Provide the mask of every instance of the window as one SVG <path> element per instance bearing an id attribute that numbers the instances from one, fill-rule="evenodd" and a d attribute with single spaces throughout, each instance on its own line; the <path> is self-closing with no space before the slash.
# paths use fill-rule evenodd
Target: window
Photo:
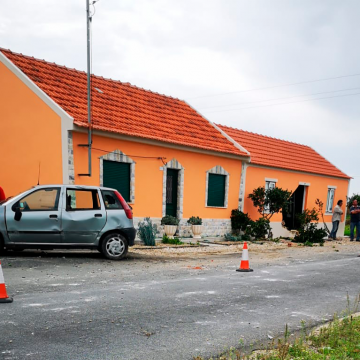
<path id="1" fill-rule="evenodd" d="M 276 186 L 276 182 L 274 181 L 266 181 L 265 184 L 265 192 L 269 191 L 267 190 L 271 190 L 274 189 Z M 270 209 L 269 205 L 266 205 L 264 208 L 264 210 L 267 214 L 270 210 Z"/>
<path id="2" fill-rule="evenodd" d="M 266 181 L 265 186 L 265 190 L 274 189 L 276 186 L 276 182 L 272 181 Z"/>
<path id="3" fill-rule="evenodd" d="M 222 175 L 209 173 L 208 176 L 208 189 L 207 206 L 222 207 L 226 206 L 225 205 L 225 191 L 226 179 L 226 175 Z"/>
<path id="4" fill-rule="evenodd" d="M 105 207 L 107 210 L 116 209 L 123 209 L 123 208 L 118 198 L 113 191 L 107 190 L 103 190 L 101 191 L 105 205 Z"/>
<path id="5" fill-rule="evenodd" d="M 126 163 L 120 162 L 115 161 L 103 160 L 103 186 L 106 187 L 113 188 L 119 191 L 120 193 L 127 202 L 130 202 L 130 163 Z"/>
<path id="6" fill-rule="evenodd" d="M 58 209 L 59 198 L 60 190 L 59 188 L 47 188 L 45 189 L 37 190 L 26 196 L 20 200 L 15 205 L 15 207 L 19 207 L 21 211 L 25 212 L 28 211 L 54 211 Z"/>
<path id="7" fill-rule="evenodd" d="M 85 210 L 98 210 L 101 208 L 99 199 L 98 190 L 90 190 L 70 189 L 66 189 L 66 211 Z"/>
<path id="8" fill-rule="evenodd" d="M 332 213 L 333 209 L 334 197 L 335 192 L 335 188 L 328 188 L 327 201 L 326 208 L 326 212 L 328 213 Z"/>

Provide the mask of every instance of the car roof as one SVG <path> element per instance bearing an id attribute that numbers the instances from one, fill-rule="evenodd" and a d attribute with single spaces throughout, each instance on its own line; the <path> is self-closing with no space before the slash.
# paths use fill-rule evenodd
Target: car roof
<path id="1" fill-rule="evenodd" d="M 72 188 L 79 189 L 89 189 L 93 190 L 97 189 L 104 190 L 108 190 L 117 191 L 116 189 L 107 187 L 97 186 L 82 185 L 68 184 L 47 184 L 45 185 L 37 185 L 32 188 L 34 189 L 39 188 L 39 189 L 43 188 L 62 187 Z"/>

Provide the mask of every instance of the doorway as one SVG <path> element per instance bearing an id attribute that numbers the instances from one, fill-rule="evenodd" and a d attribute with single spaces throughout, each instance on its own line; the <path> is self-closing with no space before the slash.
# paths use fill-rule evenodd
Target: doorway
<path id="1" fill-rule="evenodd" d="M 178 184 L 179 170 L 173 169 L 167 169 L 166 184 L 166 209 L 165 214 L 177 217 L 178 193 Z"/>
<path id="2" fill-rule="evenodd" d="M 300 223 L 297 217 L 297 215 L 302 213 L 304 209 L 305 189 L 305 185 L 299 185 L 295 191 L 290 198 L 289 202 L 289 206 L 287 211 L 283 210 L 283 222 L 285 223 L 285 227 L 289 230 L 294 230 L 300 228 Z"/>

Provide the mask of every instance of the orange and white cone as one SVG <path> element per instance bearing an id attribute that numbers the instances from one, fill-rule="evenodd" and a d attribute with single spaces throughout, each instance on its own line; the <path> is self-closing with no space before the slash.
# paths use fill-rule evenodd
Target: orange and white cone
<path id="1" fill-rule="evenodd" d="M 13 302 L 13 299 L 8 297 L 6 290 L 4 278 L 1 265 L 1 261 L 0 263 L 0 303 L 9 303 Z"/>
<path id="2" fill-rule="evenodd" d="M 249 268 L 249 260 L 247 243 L 245 241 L 244 244 L 242 253 L 242 257 L 240 265 L 240 268 L 235 271 L 242 272 L 251 272 L 254 270 Z"/>

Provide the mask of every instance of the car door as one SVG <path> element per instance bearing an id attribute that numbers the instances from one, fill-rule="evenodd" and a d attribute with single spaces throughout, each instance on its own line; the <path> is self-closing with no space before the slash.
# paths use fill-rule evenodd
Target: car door
<path id="1" fill-rule="evenodd" d="M 45 188 L 38 188 L 23 197 L 14 203 L 9 204 L 6 208 L 6 221 L 8 233 L 11 242 L 19 244 L 48 244 L 61 243 L 61 220 L 60 201 L 61 187 L 47 187 Z"/>
<path id="2" fill-rule="evenodd" d="M 63 244 L 83 244 L 81 245 L 92 244 L 95 242 L 98 235 L 105 225 L 106 221 L 106 213 L 103 205 L 101 204 L 99 191 L 95 189 L 79 188 L 67 187 L 65 195 L 66 199 L 66 204 L 62 210 L 62 218 Z"/>

